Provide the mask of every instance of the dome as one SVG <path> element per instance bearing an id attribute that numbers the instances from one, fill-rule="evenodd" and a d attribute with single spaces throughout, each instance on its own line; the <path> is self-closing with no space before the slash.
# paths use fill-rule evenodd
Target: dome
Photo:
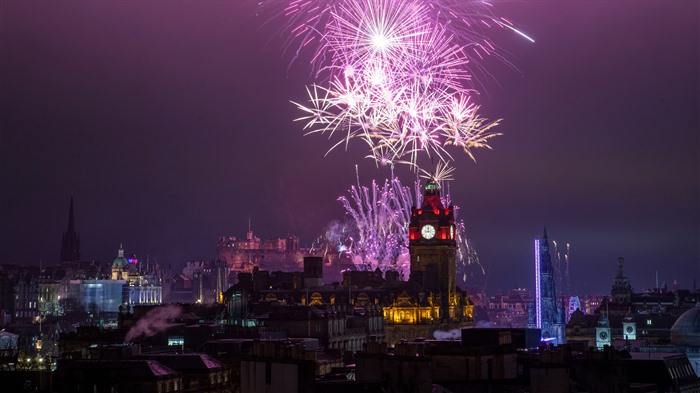
<path id="1" fill-rule="evenodd" d="M 696 306 L 682 314 L 676 321 L 670 330 L 672 344 L 695 347 L 700 347 L 700 303 L 697 303 Z"/>
<path id="2" fill-rule="evenodd" d="M 129 266 L 129 262 L 124 256 L 124 251 L 122 246 L 120 244 L 120 247 L 118 253 L 118 257 L 114 260 L 112 265 L 112 269 L 124 269 L 128 267 Z"/>
<path id="3" fill-rule="evenodd" d="M 585 326 L 587 323 L 585 315 L 578 307 L 571 315 L 569 321 L 569 325 L 578 325 Z"/>
<path id="4" fill-rule="evenodd" d="M 598 326 L 601 327 L 610 327 L 609 319 L 608 319 L 607 315 L 602 315 L 598 320 Z"/>

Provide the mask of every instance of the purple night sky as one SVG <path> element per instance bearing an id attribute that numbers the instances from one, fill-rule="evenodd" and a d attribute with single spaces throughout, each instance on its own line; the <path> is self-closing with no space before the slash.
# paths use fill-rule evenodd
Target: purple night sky
<path id="1" fill-rule="evenodd" d="M 147 256 L 179 269 L 187 260 L 213 258 L 218 235 L 244 236 L 250 217 L 253 229 L 260 238 L 297 234 L 307 246 L 331 219 L 342 219 L 344 211 L 336 199 L 355 182 L 355 164 L 359 164 L 361 180 L 389 177 L 389 171 L 366 160 L 364 146 L 323 156 L 331 144 L 322 136 L 303 136 L 302 124 L 291 122 L 300 114 L 288 100 L 305 100 L 305 85 L 313 81 L 304 59 L 291 63 L 291 54 L 283 52 L 284 37 L 274 36 L 280 22 L 254 15 L 254 1 L 17 1 L 5 0 L 1 6 L 0 263 L 57 264 L 71 196 L 74 192 L 83 259 L 112 260 L 122 242 L 127 253 Z M 483 264 L 490 268 L 488 291 L 532 286 L 532 242 L 546 224 L 550 239 L 571 244 L 571 286 L 576 292 L 609 293 L 620 255 L 626 258 L 626 270 L 636 291 L 653 286 L 657 269 L 661 280 L 689 289 L 695 276 L 700 282 L 699 2 L 698 1 L 495 1 L 495 10 L 537 40 L 534 44 L 504 30 L 492 36 L 518 70 L 492 59 L 487 63 L 494 78 L 482 78 L 485 87 L 479 100 L 484 116 L 505 119 L 499 129 L 504 135 L 492 140 L 493 151 L 476 149 L 477 164 L 460 154 L 451 191 Z M 402 172 L 404 184 L 413 178 Z"/>

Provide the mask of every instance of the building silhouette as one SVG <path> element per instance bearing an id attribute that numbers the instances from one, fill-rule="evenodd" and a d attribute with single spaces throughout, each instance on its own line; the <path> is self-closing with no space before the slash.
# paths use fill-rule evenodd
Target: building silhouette
<path id="1" fill-rule="evenodd" d="M 628 304 L 632 302 L 633 289 L 629 280 L 624 273 L 624 258 L 619 256 L 618 261 L 618 270 L 615 277 L 611 292 L 613 302 L 623 304 Z"/>
<path id="2" fill-rule="evenodd" d="M 60 258 L 60 262 L 79 262 L 81 257 L 80 252 L 80 237 L 75 227 L 74 210 L 74 200 L 72 195 L 71 195 L 69 211 L 68 224 L 67 228 L 64 234 L 63 234 Z"/>

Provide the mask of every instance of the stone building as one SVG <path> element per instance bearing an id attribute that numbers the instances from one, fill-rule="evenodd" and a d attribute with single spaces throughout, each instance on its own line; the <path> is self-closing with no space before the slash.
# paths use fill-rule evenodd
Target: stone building
<path id="1" fill-rule="evenodd" d="M 386 340 L 391 346 L 402 340 L 412 340 L 418 337 L 433 338 L 436 331 L 457 331 L 463 327 L 470 326 L 473 319 L 473 304 L 466 293 L 456 287 L 456 256 L 457 246 L 455 236 L 454 209 L 452 205 L 445 207 L 441 199 L 440 188 L 436 182 L 429 180 L 425 186 L 421 208 L 412 207 L 409 228 L 410 277 L 408 282 L 399 284 L 392 288 L 384 288 L 390 297 L 383 305 Z"/>

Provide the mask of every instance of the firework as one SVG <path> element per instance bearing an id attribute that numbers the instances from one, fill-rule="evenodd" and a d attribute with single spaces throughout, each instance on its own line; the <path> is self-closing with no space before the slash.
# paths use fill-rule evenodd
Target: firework
<path id="1" fill-rule="evenodd" d="M 325 83 L 312 85 L 308 90 L 308 103 L 294 103 L 305 115 L 296 120 L 305 122 L 306 134 L 324 134 L 333 141 L 330 150 L 349 144 L 351 140 L 361 140 L 369 146 L 370 156 L 379 164 L 407 163 L 417 168 L 419 154 L 446 164 L 453 160 L 449 147 L 461 149 L 474 159 L 471 149 L 484 147 L 489 148 L 488 140 L 500 134 L 493 132 L 500 120 L 489 121 L 478 114 L 479 106 L 471 102 L 471 97 L 476 94 L 469 66 L 475 62 L 474 55 L 481 57 L 494 51 L 495 46 L 481 34 L 481 29 L 507 25 L 489 13 L 468 13 L 463 2 L 445 2 L 382 0 L 358 1 L 292 1 L 287 12 L 299 25 L 293 29 L 297 37 L 311 35 L 318 41 L 312 63 Z M 466 2 L 470 7 L 481 8 L 484 3 Z M 309 19 L 300 19 L 303 12 Z"/>
<path id="2" fill-rule="evenodd" d="M 409 269 L 406 258 L 408 233 L 406 223 L 408 222 L 413 199 L 409 190 L 401 185 L 399 179 L 395 178 L 391 181 L 386 181 L 381 186 L 373 180 L 370 187 L 358 185 L 350 188 L 348 197 L 342 196 L 338 199 L 344 207 L 356 230 L 356 234 L 353 245 L 349 250 L 352 254 L 357 267 L 362 270 L 398 270 L 407 278 Z"/>
<path id="3" fill-rule="evenodd" d="M 531 42 L 535 41 L 523 32 L 516 28 L 512 22 L 495 14 L 493 5 L 489 1 L 481 0 L 396 0 L 382 2 L 388 6 L 409 4 L 421 9 L 421 18 L 433 25 L 444 26 L 451 36 L 459 37 L 467 51 L 467 55 L 472 69 L 488 74 L 481 65 L 481 59 L 492 55 L 509 65 L 511 64 L 501 55 L 497 44 L 488 36 L 491 30 L 501 28 L 510 30 Z M 258 2 L 260 9 L 272 11 L 272 20 L 282 21 L 282 26 L 279 30 L 278 35 L 286 37 L 286 47 L 288 52 L 293 52 L 292 58 L 296 60 L 305 49 L 312 53 L 310 64 L 318 78 L 332 56 L 325 51 L 329 49 L 325 41 L 327 28 L 341 9 L 347 9 L 355 5 L 360 6 L 378 1 L 374 0 L 263 0 Z"/>
<path id="4" fill-rule="evenodd" d="M 554 259 L 553 266 L 555 275 L 556 287 L 561 294 L 567 294 L 569 290 L 570 286 L 569 266 L 570 266 L 571 245 L 567 242 L 562 253 L 559 249 L 556 241 L 552 239 Z"/>
<path id="5" fill-rule="evenodd" d="M 345 209 L 349 220 L 345 223 L 333 222 L 327 227 L 326 232 L 314 247 L 321 249 L 333 248 L 350 256 L 358 270 L 399 271 L 404 279 L 408 279 L 410 271 L 410 258 L 408 252 L 408 226 L 410 219 L 411 206 L 420 205 L 422 196 L 420 182 L 416 181 L 413 187 L 404 186 L 397 177 L 380 183 L 373 180 L 369 186 L 362 186 L 359 182 L 350 188 L 347 195 L 338 198 Z M 466 227 L 463 220 L 457 220 L 455 224 L 456 228 L 456 239 L 458 247 L 457 260 L 458 275 L 464 284 L 474 274 L 485 274 L 484 270 L 479 262 L 478 255 L 466 235 Z M 443 204 L 450 204 L 449 193 L 445 193 Z M 456 215 L 460 207 L 454 206 Z"/>

